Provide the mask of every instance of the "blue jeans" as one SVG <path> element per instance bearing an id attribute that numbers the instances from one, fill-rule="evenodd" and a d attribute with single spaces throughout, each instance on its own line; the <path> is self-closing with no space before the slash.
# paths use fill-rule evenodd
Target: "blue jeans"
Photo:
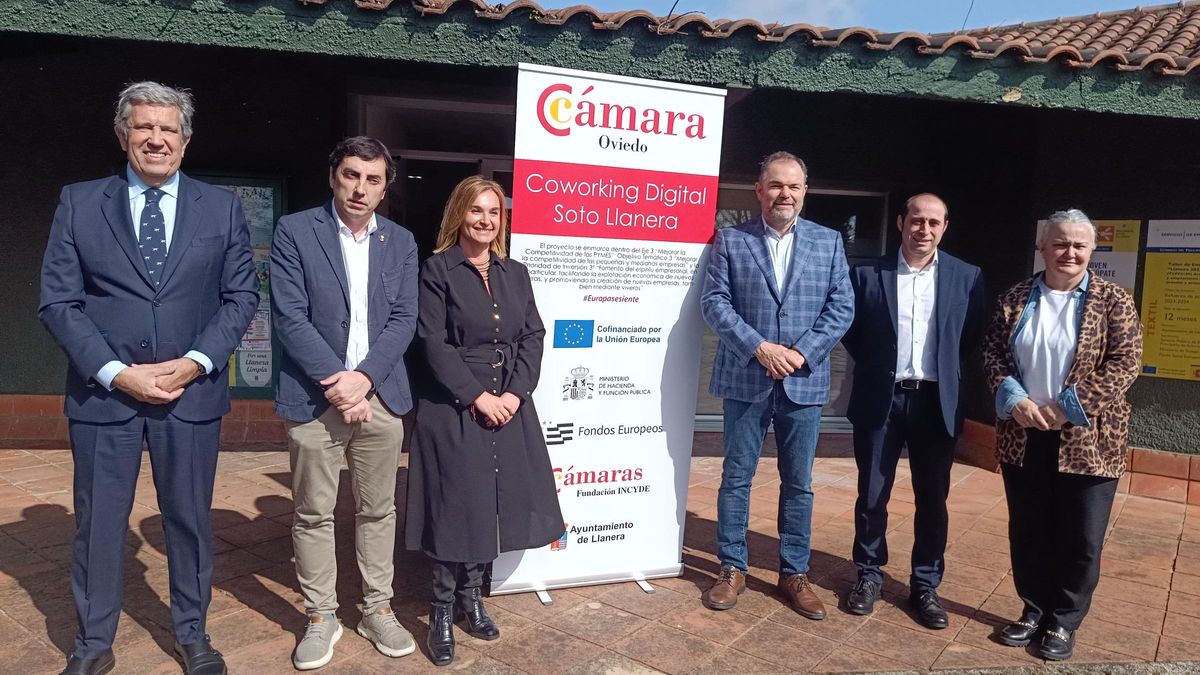
<path id="1" fill-rule="evenodd" d="M 810 536 L 813 498 L 811 478 L 820 425 L 821 405 L 797 405 L 789 400 L 781 383 L 777 383 L 769 396 L 763 401 L 747 402 L 724 399 L 724 459 L 721 485 L 718 492 L 717 555 L 722 565 L 730 565 L 745 573 L 748 567 L 746 538 L 751 482 L 754 477 L 768 425 L 774 422 L 781 482 L 779 499 L 778 522 L 780 545 L 780 575 L 809 572 Z"/>

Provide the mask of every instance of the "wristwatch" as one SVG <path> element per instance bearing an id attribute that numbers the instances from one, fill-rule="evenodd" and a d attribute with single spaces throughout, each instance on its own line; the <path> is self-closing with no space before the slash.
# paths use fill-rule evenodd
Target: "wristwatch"
<path id="1" fill-rule="evenodd" d="M 192 361 L 196 366 L 198 371 L 195 377 L 198 377 L 202 375 L 206 374 L 206 369 L 204 365 L 197 360 L 189 357 L 184 357 Z"/>

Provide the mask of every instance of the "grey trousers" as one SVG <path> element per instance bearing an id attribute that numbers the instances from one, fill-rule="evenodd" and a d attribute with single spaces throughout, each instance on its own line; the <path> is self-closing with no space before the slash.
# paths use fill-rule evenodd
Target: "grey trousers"
<path id="1" fill-rule="evenodd" d="M 395 490 L 400 449 L 403 438 L 402 419 L 390 412 L 376 397 L 371 397 L 372 421 L 367 423 L 346 424 L 333 406 L 317 419 L 304 423 L 287 422 L 295 510 L 292 531 L 297 576 L 307 612 L 333 613 L 337 608 L 334 516 L 342 459 L 348 466 L 355 506 L 355 538 L 357 558 L 363 585 L 363 613 L 369 613 L 390 604 L 394 571 L 393 559 L 396 529 Z"/>

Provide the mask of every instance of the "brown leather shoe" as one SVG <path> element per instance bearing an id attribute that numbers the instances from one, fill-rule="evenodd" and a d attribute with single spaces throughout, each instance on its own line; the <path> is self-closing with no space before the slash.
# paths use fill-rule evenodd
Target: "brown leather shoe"
<path id="1" fill-rule="evenodd" d="M 744 592 L 746 587 L 744 574 L 733 566 L 723 565 L 720 570 L 718 577 L 713 584 L 702 596 L 702 602 L 707 607 L 714 610 L 726 610 L 735 607 L 739 595 Z"/>
<path id="2" fill-rule="evenodd" d="M 788 600 L 792 608 L 803 617 L 813 620 L 823 620 L 827 615 L 823 604 L 812 589 L 806 574 L 793 574 L 781 578 L 779 582 L 779 588 Z"/>

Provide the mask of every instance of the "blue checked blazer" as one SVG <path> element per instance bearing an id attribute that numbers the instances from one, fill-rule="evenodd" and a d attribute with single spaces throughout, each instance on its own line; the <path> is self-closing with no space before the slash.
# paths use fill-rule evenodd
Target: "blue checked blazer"
<path id="1" fill-rule="evenodd" d="M 777 289 L 762 218 L 717 231 L 708 262 L 701 303 L 704 318 L 719 339 L 709 391 L 713 396 L 748 402 L 763 401 L 771 392 L 774 381 L 753 354 L 763 340 L 794 348 L 806 358 L 805 365 L 783 381 L 788 399 L 799 405 L 822 405 L 827 402 L 830 383 L 829 353 L 850 326 L 854 315 L 854 297 L 840 233 L 800 218 L 796 220 L 792 263 L 783 289 Z"/>

